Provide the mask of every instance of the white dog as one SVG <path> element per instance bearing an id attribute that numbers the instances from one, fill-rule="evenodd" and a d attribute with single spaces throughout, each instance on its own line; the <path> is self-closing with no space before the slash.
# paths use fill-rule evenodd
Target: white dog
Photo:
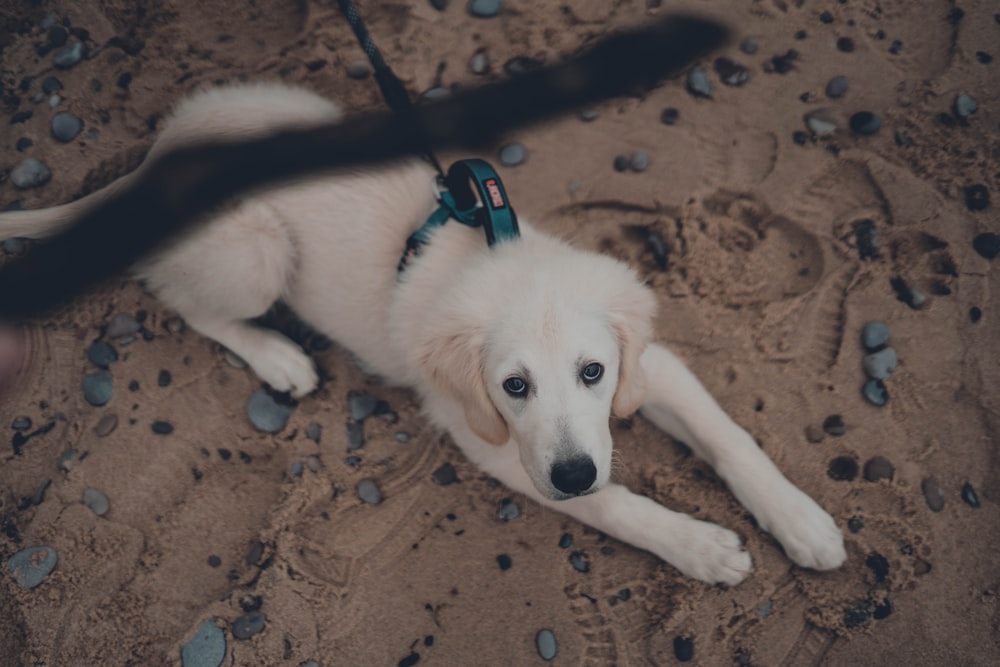
<path id="1" fill-rule="evenodd" d="M 195 329 L 239 354 L 273 388 L 302 396 L 316 388 L 317 376 L 309 356 L 284 336 L 249 323 L 282 299 L 310 324 L 361 358 L 375 374 L 418 391 L 427 413 L 479 467 L 514 490 L 659 557 L 687 575 L 711 583 L 738 584 L 751 570 L 751 560 L 733 531 L 674 512 L 609 480 L 612 452 L 609 417 L 640 412 L 712 465 L 763 528 L 774 534 L 792 560 L 804 567 L 830 570 L 846 559 L 841 533 L 830 516 L 783 476 L 746 432 L 729 419 L 685 366 L 668 349 L 650 342 L 655 299 L 626 266 L 610 258 L 572 248 L 521 223 L 521 239 L 487 246 L 482 231 L 451 222 L 438 229 L 422 252 L 399 274 L 396 269 L 407 240 L 435 208 L 432 171 L 416 159 L 379 169 L 319 175 L 242 197 L 176 243 L 139 262 L 134 270 L 147 286 Z M 336 105 L 310 92 L 277 85 L 220 88 L 197 95 L 180 106 L 149 154 L 201 139 L 240 139 L 273 131 L 334 121 L 340 115 Z M 62 207 L 0 215 L 0 237 L 46 237 L 74 219 L 76 215 L 129 182 L 128 175 L 100 192 Z"/>

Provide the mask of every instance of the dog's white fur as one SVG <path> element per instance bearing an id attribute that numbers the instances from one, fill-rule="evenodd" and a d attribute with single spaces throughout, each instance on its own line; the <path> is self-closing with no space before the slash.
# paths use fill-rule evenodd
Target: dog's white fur
<path id="1" fill-rule="evenodd" d="M 662 558 L 687 575 L 707 582 L 738 583 L 751 571 L 751 562 L 735 532 L 674 512 L 609 480 L 612 449 L 609 416 L 627 416 L 637 409 L 712 465 L 763 528 L 775 534 L 791 560 L 807 568 L 834 569 L 846 560 L 842 536 L 831 517 L 783 476 L 752 439 L 724 413 L 685 366 L 664 347 L 651 343 L 655 298 L 623 263 L 573 248 L 521 222 L 522 239 L 488 248 L 481 231 L 447 223 L 399 278 L 396 269 L 405 241 L 435 207 L 430 170 L 414 159 L 381 169 L 320 175 L 248 195 L 219 212 L 213 221 L 135 265 L 135 272 L 160 299 L 183 316 L 192 327 L 236 352 L 273 388 L 302 396 L 317 387 L 317 373 L 305 353 L 282 335 L 249 324 L 281 298 L 313 326 L 361 358 L 369 369 L 391 382 L 414 387 L 433 422 L 448 430 L 469 459 L 511 488 Z M 151 150 L 151 157 L 187 141 L 248 137 L 279 129 L 334 121 L 340 115 L 336 105 L 312 93 L 276 84 L 215 89 L 182 103 Z M 71 221 L 80 211 L 129 183 L 129 175 L 99 193 L 62 207 L 0 215 L 0 237 L 43 237 Z M 552 473 L 555 464 L 591 459 L 597 478 L 579 494 L 557 490 Z M 515 374 L 529 384 L 528 396 L 514 399 L 503 390 L 504 381 Z M 604 377 L 592 386 L 581 381 L 581 368 L 596 361 L 604 366 Z"/>

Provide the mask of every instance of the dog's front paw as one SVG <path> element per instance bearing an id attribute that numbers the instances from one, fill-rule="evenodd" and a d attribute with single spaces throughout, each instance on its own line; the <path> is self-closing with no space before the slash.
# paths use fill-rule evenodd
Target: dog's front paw
<path id="1" fill-rule="evenodd" d="M 783 500 L 781 508 L 769 519 L 767 528 L 779 541 L 790 559 L 800 566 L 818 570 L 830 570 L 842 565 L 847 557 L 842 533 L 830 515 L 808 496 L 793 486 Z"/>
<path id="2" fill-rule="evenodd" d="M 301 348 L 276 332 L 267 332 L 265 343 L 254 350 L 252 357 L 245 359 L 261 379 L 277 391 L 291 393 L 295 398 L 299 398 L 311 392 L 317 387 L 319 379 L 313 363 L 309 356 L 305 354 Z"/>
<path id="3" fill-rule="evenodd" d="M 712 584 L 720 583 L 730 585 L 738 584 L 752 572 L 752 563 L 750 555 L 744 550 L 739 536 L 734 532 L 714 524 L 692 519 L 687 527 L 668 536 L 672 547 L 669 557 L 664 558 L 687 576 Z"/>

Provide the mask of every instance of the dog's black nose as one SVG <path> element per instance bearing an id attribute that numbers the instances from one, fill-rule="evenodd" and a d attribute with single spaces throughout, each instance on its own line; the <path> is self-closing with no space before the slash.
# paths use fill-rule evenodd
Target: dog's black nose
<path id="1" fill-rule="evenodd" d="M 590 489 L 596 478 L 596 467 L 590 458 L 579 458 L 565 462 L 557 463 L 551 470 L 550 478 L 555 488 L 564 493 L 572 495 L 578 495 Z"/>

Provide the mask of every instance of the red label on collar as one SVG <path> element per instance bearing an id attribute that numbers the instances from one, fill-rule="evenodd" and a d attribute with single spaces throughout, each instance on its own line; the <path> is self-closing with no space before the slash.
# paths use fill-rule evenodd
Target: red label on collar
<path id="1" fill-rule="evenodd" d="M 506 205 L 502 194 L 497 184 L 495 179 L 490 179 L 483 182 L 490 196 L 492 208 L 497 209 L 502 208 Z"/>

